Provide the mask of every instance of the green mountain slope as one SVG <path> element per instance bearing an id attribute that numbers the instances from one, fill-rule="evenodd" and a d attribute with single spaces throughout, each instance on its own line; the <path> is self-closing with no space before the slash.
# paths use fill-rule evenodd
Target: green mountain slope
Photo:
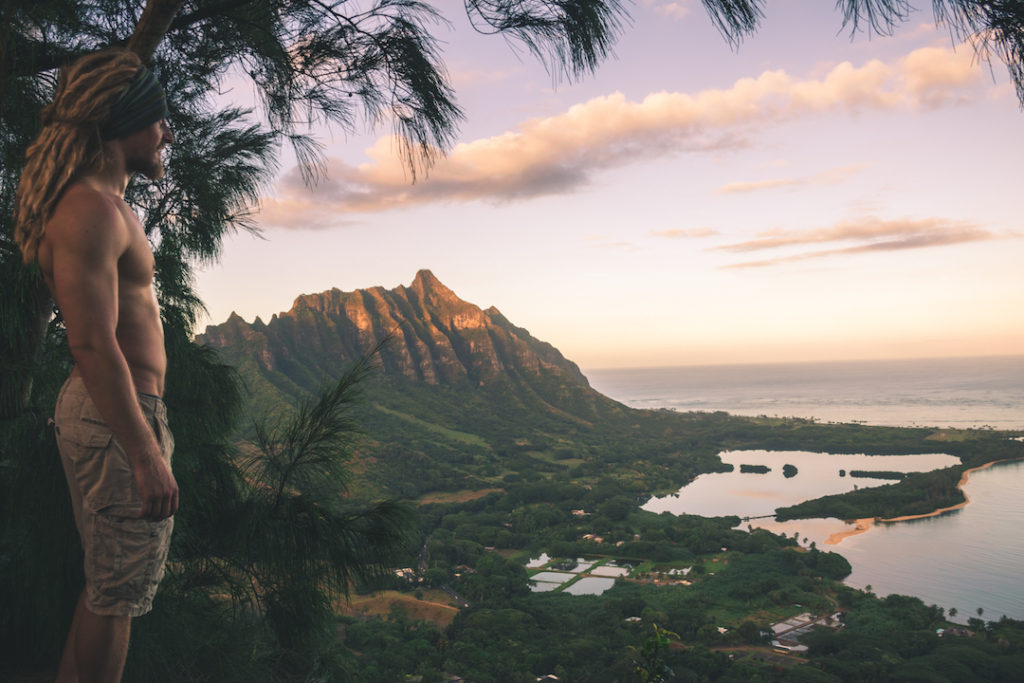
<path id="1" fill-rule="evenodd" d="M 209 327 L 198 340 L 217 348 L 239 370 L 249 389 L 252 415 L 274 415 L 340 375 L 343 369 L 389 334 L 393 337 L 380 351 L 380 369 L 366 387 L 366 404 L 360 420 L 369 439 L 362 452 L 370 459 L 365 476 L 379 491 L 407 496 L 434 490 L 456 490 L 492 486 L 508 473 L 573 471 L 578 478 L 594 478 L 612 464 L 641 460 L 653 461 L 672 456 L 676 461 L 672 482 L 718 466 L 715 444 L 703 441 L 695 425 L 730 419 L 725 416 L 683 416 L 630 409 L 594 391 L 576 365 L 551 346 L 511 323 L 494 307 L 484 310 L 460 299 L 427 270 L 418 272 L 411 286 L 386 290 L 379 287 L 351 292 L 337 290 L 298 297 L 292 309 L 264 323 L 258 319 L 250 324 L 233 314 L 224 324 Z M 636 473 L 636 492 L 651 488 L 650 474 L 646 465 Z"/>
<path id="2" fill-rule="evenodd" d="M 807 421 L 733 417 L 722 413 L 681 413 L 631 409 L 592 390 L 579 368 L 556 349 L 507 320 L 496 308 L 482 309 L 459 298 L 427 270 L 421 270 L 409 287 L 326 292 L 298 297 L 291 309 L 265 323 L 257 318 L 251 325 L 233 313 L 224 324 L 209 327 L 198 340 L 217 348 L 240 373 L 250 391 L 250 414 L 255 418 L 278 415 L 342 374 L 343 369 L 390 334 L 391 340 L 380 350 L 380 368 L 365 386 L 365 401 L 358 419 L 366 435 L 356 468 L 361 489 L 373 494 L 413 497 L 430 492 L 493 488 L 514 480 L 567 479 L 590 486 L 612 480 L 619 491 L 640 497 L 655 491 L 673 491 L 700 473 L 725 469 L 716 453 L 725 448 L 798 448 L 836 452 L 901 453 L 934 452 L 936 444 L 925 440 L 931 430 L 816 424 Z"/>

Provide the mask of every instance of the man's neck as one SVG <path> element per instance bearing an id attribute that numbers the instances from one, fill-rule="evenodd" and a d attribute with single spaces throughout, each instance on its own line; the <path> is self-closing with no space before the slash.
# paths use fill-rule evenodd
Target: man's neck
<path id="1" fill-rule="evenodd" d="M 104 144 L 105 159 L 101 170 L 89 175 L 89 181 L 99 190 L 109 192 L 123 198 L 130 176 L 127 170 L 124 152 L 116 140 Z"/>

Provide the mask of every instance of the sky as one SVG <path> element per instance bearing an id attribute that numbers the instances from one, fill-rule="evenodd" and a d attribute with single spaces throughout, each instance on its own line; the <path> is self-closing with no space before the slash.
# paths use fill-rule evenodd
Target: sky
<path id="1" fill-rule="evenodd" d="M 441 0 L 437 5 L 452 25 L 438 30 L 446 65 L 465 116 L 453 150 L 413 184 L 386 127 L 320 131 L 329 173 L 316 187 L 306 187 L 288 155 L 258 208 L 259 237 L 242 232 L 227 238 L 221 259 L 198 272 L 197 288 L 210 313 L 202 324 L 218 324 L 233 311 L 250 321 L 288 310 L 298 294 L 410 284 L 419 269 L 429 269 L 461 298 L 484 308 L 491 306 L 586 369 L 602 368 L 1024 354 L 1024 220 L 1017 204 L 1024 183 L 1024 116 L 1003 63 L 978 61 L 972 46 L 953 42 L 947 28 L 934 26 L 929 2 L 888 36 L 851 34 L 832 5 L 811 0 L 772 0 L 761 30 L 735 49 L 719 34 L 697 0 L 637 0 L 611 59 L 578 81 L 555 80 L 526 50 L 499 37 L 473 33 L 457 1 Z M 245 105 L 253 96 L 241 84 L 224 96 Z"/>

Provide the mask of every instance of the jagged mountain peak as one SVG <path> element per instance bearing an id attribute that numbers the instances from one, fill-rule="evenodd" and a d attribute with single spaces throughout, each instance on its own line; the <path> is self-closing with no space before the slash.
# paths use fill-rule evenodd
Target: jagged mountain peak
<path id="1" fill-rule="evenodd" d="M 438 293 L 444 295 L 450 295 L 454 296 L 454 292 L 446 286 L 428 269 L 421 269 L 416 274 L 410 288 L 417 292 L 430 293 Z"/>
<path id="2" fill-rule="evenodd" d="M 479 308 L 459 298 L 455 292 L 441 282 L 430 270 L 424 269 L 418 271 L 410 286 L 397 288 L 395 292 L 400 292 L 412 302 L 417 302 L 430 309 L 435 313 L 444 315 L 442 309 L 446 309 L 451 312 L 458 310 L 464 313 L 470 310 L 480 311 Z"/>
<path id="3" fill-rule="evenodd" d="M 511 381 L 552 381 L 590 387 L 577 366 L 550 345 L 535 339 L 527 331 L 512 324 L 493 306 L 485 310 L 461 299 L 428 269 L 419 270 L 409 287 L 401 286 L 391 290 L 378 287 L 345 292 L 336 288 L 317 294 L 299 295 L 291 310 L 271 318 L 267 324 L 249 325 L 236 315 L 221 325 L 208 327 L 198 340 L 226 350 L 245 347 L 264 372 L 298 373 L 312 377 L 335 374 L 338 369 L 368 351 L 389 333 L 394 338 L 380 352 L 386 373 L 437 385 L 462 384 L 481 386 Z"/>

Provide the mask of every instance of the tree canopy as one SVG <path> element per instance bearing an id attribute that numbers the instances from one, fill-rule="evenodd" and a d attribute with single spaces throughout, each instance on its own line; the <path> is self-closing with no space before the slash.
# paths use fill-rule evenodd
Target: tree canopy
<path id="1" fill-rule="evenodd" d="M 302 679 L 345 664 L 333 661 L 330 597 L 358 579 L 383 571 L 403 546 L 403 511 L 387 502 L 346 503 L 338 479 L 349 452 L 342 441 L 352 426 L 342 419 L 364 366 L 338 379 L 278 431 L 262 430 L 258 449 L 248 459 L 232 449 L 242 390 L 236 375 L 209 350 L 192 343 L 192 329 L 202 305 L 191 284 L 195 264 L 217 259 L 225 233 L 254 228 L 252 211 L 275 172 L 280 146 L 292 145 L 308 182 L 320 178 L 323 158 L 313 130 L 322 124 L 349 131 L 392 125 L 413 180 L 454 144 L 462 114 L 445 66 L 438 32 L 447 22 L 435 4 L 416 0 L 49 0 L 0 3 L 0 605 L 0 660 L 17 664 L 54 661 L 80 578 L 78 552 L 53 439 L 45 420 L 70 363 L 60 320 L 36 267 L 24 265 L 12 239 L 11 210 L 26 147 L 40 130 L 40 111 L 53 92 L 59 66 L 103 46 L 126 45 L 155 66 L 167 90 L 176 142 L 169 148 L 165 178 L 155 183 L 132 183 L 125 198 L 138 211 L 156 257 L 156 278 L 170 362 L 166 396 L 178 442 L 175 467 L 183 492 L 167 587 L 174 600 L 164 600 L 138 633 L 134 652 L 145 653 L 148 675 L 136 653 L 128 675 L 162 677 L 268 680 L 281 671 Z M 605 60 L 630 17 L 622 0 L 464 0 L 463 8 L 475 31 L 503 36 L 524 45 L 555 78 L 581 78 Z M 1024 104 L 1024 4 L 1017 0 L 934 0 L 933 13 L 957 41 L 970 40 L 981 56 L 1005 62 Z M 836 0 L 842 25 L 853 31 L 891 32 L 910 14 L 907 0 Z M 756 32 L 767 10 L 765 0 L 702 0 L 714 26 L 734 45 Z M 230 74 L 246 74 L 260 95 L 260 113 L 217 106 L 214 96 Z"/>

